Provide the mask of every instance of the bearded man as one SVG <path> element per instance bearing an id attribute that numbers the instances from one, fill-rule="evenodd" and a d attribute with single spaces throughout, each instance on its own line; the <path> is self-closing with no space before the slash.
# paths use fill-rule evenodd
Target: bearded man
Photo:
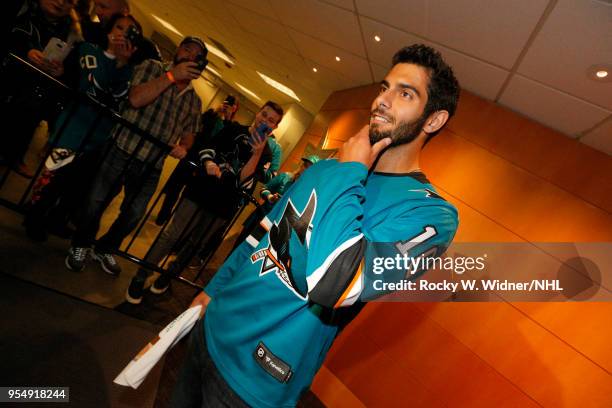
<path id="1" fill-rule="evenodd" d="M 407 250 L 411 257 L 441 255 L 452 240 L 458 225 L 457 209 L 439 196 L 418 166 L 422 146 L 443 127 L 455 111 L 460 89 L 451 69 L 436 50 L 423 45 L 414 45 L 399 50 L 393 58 L 393 66 L 381 84 L 379 94 L 373 102 L 369 124 L 344 144 L 336 160 L 322 160 L 307 169 L 249 237 L 235 250 L 191 305 L 202 305 L 204 319 L 191 333 L 191 348 L 174 391 L 172 407 L 202 406 L 271 407 L 294 406 L 303 392 L 309 387 L 339 331 L 363 306 L 363 296 L 369 289 L 363 266 L 365 249 L 376 243 L 396 243 L 397 253 Z"/>

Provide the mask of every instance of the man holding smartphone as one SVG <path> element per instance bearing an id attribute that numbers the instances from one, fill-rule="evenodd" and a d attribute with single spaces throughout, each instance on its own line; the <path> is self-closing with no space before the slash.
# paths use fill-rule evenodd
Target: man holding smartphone
<path id="1" fill-rule="evenodd" d="M 283 108 L 275 102 L 267 101 L 257 113 L 253 122 L 249 127 L 233 122 L 226 125 L 217 135 L 211 143 L 199 152 L 200 163 L 194 163 L 193 175 L 188 182 L 182 197 L 170 222 L 145 257 L 145 261 L 157 264 L 167 256 L 180 239 L 181 244 L 175 259 L 169 268 L 170 274 L 179 275 L 198 250 L 205 246 L 232 218 L 241 205 L 243 198 L 242 191 L 252 191 L 258 181 L 264 178 L 264 164 L 272 159 L 267 140 L 272 131 L 277 128 L 284 114 Z M 145 281 L 150 274 L 146 268 L 140 268 L 130 284 L 126 294 L 126 300 L 133 304 L 139 304 L 142 299 Z M 162 294 L 168 289 L 171 278 L 167 275 L 161 275 L 149 289 L 153 294 Z"/>
<path id="2" fill-rule="evenodd" d="M 135 68 L 128 97 L 129 104 L 122 111 L 123 118 L 144 130 L 159 141 L 164 148 L 145 139 L 140 135 L 119 124 L 114 128 L 112 136 L 113 142 L 105 154 L 97 174 L 93 181 L 84 209 L 78 218 L 77 227 L 65 264 L 70 270 L 79 271 L 83 269 L 90 253 L 90 248 L 96 236 L 103 213 L 114 197 L 124 188 L 125 192 L 119 214 L 106 234 L 96 242 L 93 258 L 98 261 L 105 272 L 114 276 L 120 275 L 121 268 L 112 255 L 136 226 L 145 213 L 147 205 L 155 191 L 166 156 L 183 159 L 193 143 L 195 133 L 199 131 L 200 123 L 201 102 L 191 84 L 192 80 L 200 77 L 201 69 L 196 61 L 205 60 L 208 51 L 203 41 L 197 37 L 185 37 L 176 51 L 172 65 L 168 67 L 150 58 Z"/>

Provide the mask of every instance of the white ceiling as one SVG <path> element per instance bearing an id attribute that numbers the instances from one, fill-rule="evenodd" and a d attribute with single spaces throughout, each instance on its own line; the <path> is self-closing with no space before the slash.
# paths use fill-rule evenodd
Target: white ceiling
<path id="1" fill-rule="evenodd" d="M 454 68 L 463 88 L 518 112 L 591 146 L 612 155 L 612 81 L 598 82 L 588 78 L 587 70 L 598 63 L 612 67 L 612 0 L 267 0 L 131 0 L 146 15 L 153 13 L 175 26 L 182 34 L 213 38 L 223 44 L 236 58 L 236 65 L 228 69 L 219 58 L 209 54 L 209 58 L 220 70 L 223 80 L 230 85 L 239 82 L 257 94 L 262 101 L 249 97 L 255 104 L 271 99 L 283 104 L 294 101 L 264 82 L 254 71 L 261 72 L 293 89 L 306 110 L 315 114 L 332 91 L 380 81 L 384 76 L 393 54 L 402 46 L 420 42 L 436 47 Z M 178 43 L 181 37 L 152 20 L 155 29 Z M 382 42 L 374 42 L 373 35 L 380 35 Z"/>

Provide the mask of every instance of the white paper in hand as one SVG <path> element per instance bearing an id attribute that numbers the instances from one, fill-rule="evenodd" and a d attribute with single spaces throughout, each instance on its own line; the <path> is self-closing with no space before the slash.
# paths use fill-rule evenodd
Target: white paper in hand
<path id="1" fill-rule="evenodd" d="M 201 304 L 185 311 L 163 329 L 159 332 L 158 336 L 145 346 L 120 373 L 115 379 L 114 383 L 124 386 L 128 386 L 137 389 L 154 366 L 166 352 L 191 330 L 198 320 L 201 309 Z"/>

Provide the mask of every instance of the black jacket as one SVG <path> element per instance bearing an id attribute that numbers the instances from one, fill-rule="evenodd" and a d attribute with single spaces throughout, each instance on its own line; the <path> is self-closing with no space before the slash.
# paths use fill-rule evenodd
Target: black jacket
<path id="1" fill-rule="evenodd" d="M 267 144 L 258 163 L 254 175 L 240 183 L 240 172 L 252 155 L 252 149 L 248 141 L 250 136 L 248 127 L 233 122 L 224 127 L 216 136 L 210 145 L 199 151 L 200 161 L 194 169 L 193 174 L 188 183 L 185 192 L 185 197 L 197 203 L 205 209 L 225 219 L 230 219 L 245 200 L 240 192 L 244 191 L 251 194 L 257 182 L 264 179 L 264 172 L 263 165 L 272 160 L 272 154 Z M 212 160 L 223 170 L 221 179 L 207 175 L 203 164 L 204 160 Z"/>

